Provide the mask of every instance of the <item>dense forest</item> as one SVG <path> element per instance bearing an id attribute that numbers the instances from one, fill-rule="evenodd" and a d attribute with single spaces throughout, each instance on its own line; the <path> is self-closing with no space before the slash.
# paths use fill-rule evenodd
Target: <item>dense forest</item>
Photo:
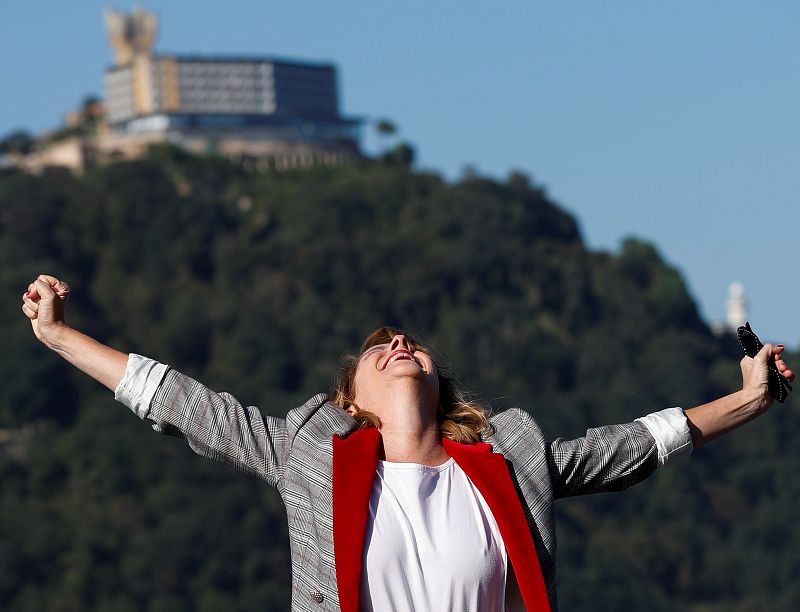
<path id="1" fill-rule="evenodd" d="M 195 157 L 161 146 L 144 159 L 93 169 L 78 177 L 55 169 L 36 177 L 10 170 L 0 175 L 0 317 L 2 334 L 0 406 L 0 609 L 10 611 L 204 612 L 288 609 L 290 577 L 285 517 L 278 493 L 234 469 L 194 456 L 182 440 L 157 436 L 103 388 L 37 343 L 20 308 L 20 296 L 34 276 L 45 272 L 69 281 L 73 288 L 66 314 L 69 324 L 119 349 L 156 358 L 269 414 L 280 415 L 331 384 L 340 356 L 383 322 L 401 326 L 436 346 L 469 388 L 499 411 L 515 404 L 532 413 L 550 437 L 580 436 L 588 426 L 626 421 L 662 407 L 695 405 L 734 390 L 740 384 L 736 338 L 711 334 L 678 272 L 648 243 L 630 238 L 614 253 L 588 251 L 576 221 L 521 173 L 500 181 L 471 175 L 453 183 L 394 158 L 334 168 L 314 167 L 279 174 L 253 171 L 219 158 Z M 798 421 L 791 399 L 752 424 L 658 472 L 646 482 L 626 492 L 563 500 L 558 504 L 560 602 L 563 610 L 733 611 L 796 610 L 800 604 L 800 537 L 794 529 L 800 495 Z"/>

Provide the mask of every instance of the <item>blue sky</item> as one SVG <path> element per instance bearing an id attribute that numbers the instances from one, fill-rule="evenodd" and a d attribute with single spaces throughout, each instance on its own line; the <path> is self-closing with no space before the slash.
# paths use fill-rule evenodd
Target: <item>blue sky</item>
<path id="1" fill-rule="evenodd" d="M 190 3 L 162 1 L 144 4 L 160 16 L 159 51 L 180 53 L 270 55 L 335 62 L 339 67 L 342 111 L 370 118 L 390 116 L 418 149 L 419 165 L 457 178 L 466 165 L 499 179 L 515 168 L 527 172 L 580 221 L 584 237 L 592 248 L 616 250 L 622 237 L 634 235 L 655 243 L 664 257 L 682 271 L 707 320 L 723 318 L 727 286 L 737 279 L 746 287 L 753 327 L 762 337 L 800 348 L 800 284 L 797 280 L 800 219 L 800 4 L 795 2 L 575 2 L 363 1 L 326 2 L 303 0 L 222 3 L 200 0 Z M 101 22 L 104 2 L 67 3 L 50 1 L 7 5 L 0 20 L 0 136 L 20 126 L 36 131 L 58 126 L 61 112 L 78 104 L 87 93 L 102 93 L 102 73 L 112 59 Z M 128 11 L 134 4 L 120 1 L 114 7 Z M 375 138 L 367 133 L 366 146 L 375 147 Z"/>

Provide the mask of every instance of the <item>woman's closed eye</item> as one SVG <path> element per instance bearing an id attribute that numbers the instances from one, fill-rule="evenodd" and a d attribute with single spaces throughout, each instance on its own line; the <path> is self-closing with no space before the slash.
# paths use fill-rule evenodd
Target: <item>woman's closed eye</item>
<path id="1" fill-rule="evenodd" d="M 366 350 L 362 355 L 361 359 L 364 360 L 370 355 L 376 352 L 387 349 L 388 344 L 382 344 L 380 345 L 376 345 Z"/>

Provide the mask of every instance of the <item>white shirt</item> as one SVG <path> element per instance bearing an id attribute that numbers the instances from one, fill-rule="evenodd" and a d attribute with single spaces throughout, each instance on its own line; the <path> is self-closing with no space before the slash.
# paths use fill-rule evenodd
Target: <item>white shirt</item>
<path id="1" fill-rule="evenodd" d="M 445 464 L 433 467 L 412 463 L 394 463 L 379 461 L 370 499 L 365 541 L 361 586 L 361 605 L 363 611 L 413 610 L 417 612 L 503 612 L 507 561 L 505 546 L 494 518 L 481 494 L 451 457 Z"/>

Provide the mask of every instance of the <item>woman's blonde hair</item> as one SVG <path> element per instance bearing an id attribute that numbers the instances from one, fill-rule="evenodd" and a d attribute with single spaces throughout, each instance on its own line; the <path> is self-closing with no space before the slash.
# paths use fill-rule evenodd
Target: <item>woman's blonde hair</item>
<path id="1" fill-rule="evenodd" d="M 355 410 L 354 416 L 360 428 L 377 427 L 382 426 L 377 415 L 358 407 L 354 400 L 355 394 L 355 375 L 361 357 L 365 351 L 374 346 L 390 342 L 398 334 L 404 335 L 413 350 L 421 350 L 431 355 L 438 373 L 440 406 L 438 412 L 438 418 L 442 437 L 461 443 L 473 443 L 481 440 L 481 432 L 492 430 L 488 419 L 490 410 L 478 402 L 462 389 L 448 367 L 440 363 L 426 346 L 401 330 L 387 325 L 374 331 L 366 338 L 357 354 L 346 354 L 341 361 L 341 366 L 329 399 L 344 409 L 351 407 Z"/>

